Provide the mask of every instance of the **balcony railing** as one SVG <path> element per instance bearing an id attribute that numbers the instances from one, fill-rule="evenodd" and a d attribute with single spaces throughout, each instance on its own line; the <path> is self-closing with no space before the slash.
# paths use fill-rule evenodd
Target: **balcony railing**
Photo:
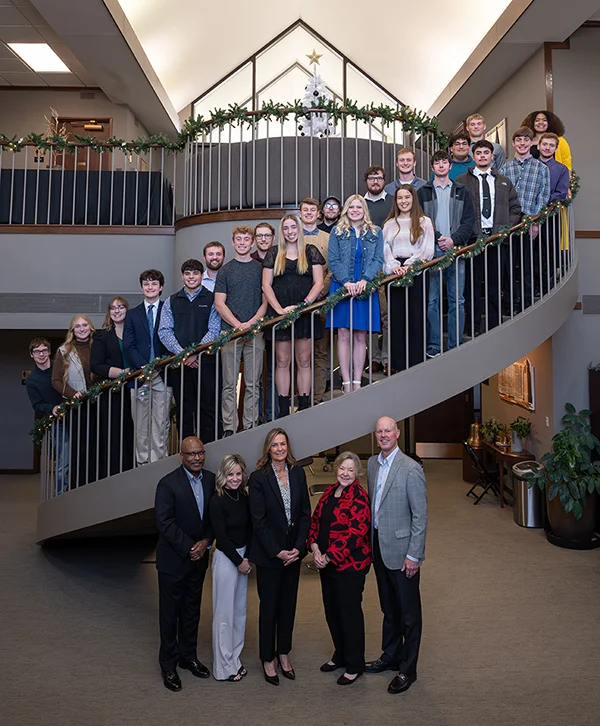
<path id="1" fill-rule="evenodd" d="M 542 304 L 571 277 L 576 259 L 576 251 L 572 207 L 553 203 L 554 214 L 539 220 L 539 233 L 535 237 L 527 232 L 527 223 L 519 224 L 508 233 L 493 236 L 410 269 L 405 277 L 391 276 L 378 278 L 369 290 L 369 306 L 383 289 L 388 299 L 388 377 L 414 365 L 426 365 L 432 326 L 441 330 L 440 354 L 444 356 L 453 340 L 460 346 L 472 338 L 461 338 L 462 323 L 459 316 L 448 316 L 448 302 L 440 293 L 438 306 L 429 305 L 427 290 L 445 280 L 459 286 L 459 278 L 466 272 L 470 277 L 465 314 L 473 326 L 477 298 L 481 304 L 482 320 L 480 330 L 483 335 L 492 334 L 494 327 L 506 325 L 523 312 Z M 42 422 L 37 430 L 42 447 L 41 501 L 138 465 L 133 450 L 141 434 L 151 440 L 153 432 L 152 397 L 149 402 L 148 431 L 137 430 L 137 408 L 159 370 L 175 389 L 177 400 L 184 401 L 207 443 L 224 435 L 220 424 L 221 352 L 226 343 L 235 347 L 250 335 L 253 364 L 263 364 L 262 346 L 257 346 L 257 334 L 291 325 L 292 349 L 290 367 L 292 416 L 298 414 L 294 402 L 297 376 L 295 322 L 299 314 L 309 314 L 313 332 L 319 315 L 332 323 L 335 306 L 347 295 L 342 292 L 309 306 L 302 305 L 288 315 L 261 322 L 252 330 L 223 334 L 214 343 L 192 347 L 181 354 L 153 361 L 145 368 L 89 392 L 80 399 L 64 403 L 61 413 Z M 186 427 L 183 405 L 166 417 L 158 459 L 176 452 Z M 369 386 L 376 381 L 372 370 L 374 330 L 365 331 L 368 348 L 365 369 L 352 370 L 354 336 L 352 300 L 350 304 L 350 379 Z M 332 330 L 325 364 L 329 386 L 328 401 L 339 395 L 338 363 Z M 262 377 L 263 420 L 269 400 L 273 419 L 279 395 L 275 385 L 275 345 L 269 361 L 273 374 L 270 384 L 266 373 Z M 172 403 L 171 387 L 164 386 L 158 402 L 169 413 Z M 311 384 L 310 403 L 314 405 L 315 345 L 311 339 Z M 252 426 L 259 425 L 255 398 L 247 414 Z M 197 370 L 183 365 L 185 359 L 196 354 L 200 357 Z M 474 285 L 481 260 L 484 284 L 479 292 Z M 132 403 L 126 406 L 126 395 L 114 395 L 122 388 Z M 132 385 L 133 395 L 124 389 L 126 383 Z M 397 346 L 398 336 L 404 337 L 403 345 Z"/>

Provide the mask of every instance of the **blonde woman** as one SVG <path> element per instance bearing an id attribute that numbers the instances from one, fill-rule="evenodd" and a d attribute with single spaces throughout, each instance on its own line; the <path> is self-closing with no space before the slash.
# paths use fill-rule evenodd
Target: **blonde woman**
<path id="1" fill-rule="evenodd" d="M 78 315 L 72 318 L 64 343 L 58 348 L 52 372 L 52 387 L 66 399 L 78 398 L 84 394 L 92 383 L 92 374 L 90 366 L 90 359 L 92 334 L 95 329 L 90 319 L 85 315 Z M 67 425 L 70 429 L 70 463 L 69 470 L 74 473 L 70 478 L 70 487 L 82 486 L 95 478 L 95 463 L 96 417 L 94 408 L 92 415 L 88 415 L 89 401 L 71 409 L 67 414 Z"/>
<path id="2" fill-rule="evenodd" d="M 368 282 L 373 280 L 383 267 L 383 238 L 381 229 L 371 221 L 366 201 L 359 195 L 352 195 L 346 200 L 338 222 L 331 232 L 328 253 L 328 264 L 332 275 L 330 293 L 334 293 L 344 286 L 353 298 L 363 293 Z M 360 388 L 362 372 L 365 364 L 367 333 L 380 333 L 380 311 L 378 293 L 371 294 L 371 299 L 352 300 L 352 316 L 350 312 L 351 299 L 345 299 L 333 308 L 333 324 L 329 314 L 325 325 L 338 329 L 338 356 L 342 378 L 342 389 L 345 394 Z M 350 333 L 352 329 L 353 339 L 353 360 L 350 362 Z"/>
<path id="3" fill-rule="evenodd" d="M 113 475 L 133 467 L 133 425 L 131 417 L 130 393 L 122 389 L 117 392 L 103 392 L 100 397 L 100 424 L 99 477 L 103 478 L 108 475 Z M 124 373 L 128 373 L 130 369 L 123 347 L 123 331 L 125 318 L 130 305 L 124 297 L 115 296 L 108 304 L 102 329 L 93 333 L 90 364 L 92 372 L 98 379 L 115 379 Z"/>
<path id="4" fill-rule="evenodd" d="M 260 604 L 259 613 L 259 654 L 262 661 L 265 681 L 272 685 L 280 685 L 276 668 L 278 664 L 284 677 L 291 680 L 297 678 L 290 659 L 301 562 L 304 556 L 311 515 L 310 502 L 304 470 L 295 462 L 287 433 L 282 428 L 273 428 L 266 436 L 263 449 L 263 454 L 249 480 L 249 499 L 253 530 L 248 557 L 257 567 L 257 587 Z"/>
<path id="5" fill-rule="evenodd" d="M 268 315 L 283 315 L 291 311 L 302 302 L 315 303 L 323 288 L 323 268 L 326 262 L 316 246 L 306 243 L 299 218 L 292 213 L 282 218 L 278 234 L 278 244 L 267 252 L 263 261 L 263 290 L 269 304 Z M 309 407 L 311 384 L 311 338 L 316 341 L 322 337 L 322 328 L 319 315 L 314 316 L 314 335 L 311 330 L 311 316 L 307 314 L 300 317 L 294 324 L 294 351 L 292 351 L 292 325 L 284 329 L 275 328 L 275 343 L 276 367 L 275 380 L 278 393 L 279 417 L 289 414 L 293 386 L 289 376 L 292 353 L 295 357 L 297 368 L 297 386 L 300 410 Z M 268 327 L 265 334 L 268 340 L 273 339 L 273 327 Z"/>
<path id="6" fill-rule="evenodd" d="M 239 681 L 248 673 L 239 659 L 244 646 L 248 576 L 253 567 L 246 556 L 246 550 L 251 534 L 251 526 L 247 484 L 248 476 L 244 459 L 239 454 L 228 454 L 222 460 L 217 471 L 215 493 L 209 503 L 210 519 L 216 537 L 216 547 L 212 562 L 213 621 L 212 632 L 214 661 L 213 674 L 216 680 Z"/>

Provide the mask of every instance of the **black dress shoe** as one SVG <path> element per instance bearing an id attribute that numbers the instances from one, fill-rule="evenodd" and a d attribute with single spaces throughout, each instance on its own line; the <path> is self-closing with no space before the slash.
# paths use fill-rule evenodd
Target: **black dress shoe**
<path id="1" fill-rule="evenodd" d="M 407 675 L 403 673 L 399 673 L 391 682 L 388 687 L 388 692 L 392 694 L 398 694 L 408 690 L 412 684 L 417 680 L 416 674 Z"/>
<path id="2" fill-rule="evenodd" d="M 163 671 L 162 676 L 164 685 L 167 689 L 171 691 L 176 692 L 180 691 L 182 687 L 181 681 L 177 672 L 175 671 Z"/>
<path id="3" fill-rule="evenodd" d="M 374 661 L 366 662 L 365 665 L 365 673 L 378 673 L 383 672 L 389 670 L 396 670 L 397 666 L 381 658 L 379 658 Z"/>
<path id="4" fill-rule="evenodd" d="M 294 669 L 286 670 L 283 667 L 280 659 L 278 655 L 277 657 L 278 663 L 284 677 L 290 680 L 295 680 L 296 677 Z"/>
<path id="5" fill-rule="evenodd" d="M 363 673 L 358 673 L 354 679 L 352 679 L 348 678 L 346 674 L 344 672 L 337 680 L 337 684 L 342 686 L 349 685 L 355 683 L 362 674 Z"/>
<path id="6" fill-rule="evenodd" d="M 320 666 L 320 671 L 323 672 L 332 672 L 344 666 L 341 664 L 327 662 Z"/>
<path id="7" fill-rule="evenodd" d="M 264 678 L 266 682 L 272 685 L 277 686 L 279 685 L 279 678 L 277 674 L 271 676 L 266 673 L 266 672 L 263 667 L 263 672 Z"/>
<path id="8" fill-rule="evenodd" d="M 187 661 L 183 661 L 179 660 L 179 666 L 184 669 L 189 671 L 195 676 L 199 678 L 209 678 L 210 674 L 209 669 L 198 660 Z"/>

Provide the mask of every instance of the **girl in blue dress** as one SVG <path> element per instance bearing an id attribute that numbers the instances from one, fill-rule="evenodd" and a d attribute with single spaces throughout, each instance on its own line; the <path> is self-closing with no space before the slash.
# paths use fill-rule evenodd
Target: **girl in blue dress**
<path id="1" fill-rule="evenodd" d="M 346 200 L 339 220 L 330 235 L 328 254 L 329 268 L 332 274 L 330 294 L 344 286 L 352 297 L 339 302 L 333 310 L 333 325 L 329 313 L 327 317 L 327 326 L 338 330 L 338 357 L 342 379 L 342 389 L 345 394 L 360 388 L 362 372 L 365 366 L 367 334 L 380 332 L 380 313 L 378 293 L 371 294 L 371 299 L 356 300 L 356 296 L 364 292 L 368 281 L 372 281 L 383 268 L 383 237 L 381 229 L 371 221 L 366 201 L 359 195 L 352 195 Z M 353 335 L 353 360 L 350 361 L 350 330 Z M 352 304 L 352 320 L 349 312 Z"/>

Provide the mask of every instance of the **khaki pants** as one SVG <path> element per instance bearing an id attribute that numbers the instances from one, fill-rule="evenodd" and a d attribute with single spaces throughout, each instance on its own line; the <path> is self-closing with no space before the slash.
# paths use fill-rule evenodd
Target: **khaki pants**
<path id="1" fill-rule="evenodd" d="M 253 340 L 245 341 L 239 340 L 230 342 L 221 350 L 222 366 L 222 422 L 224 431 L 237 431 L 237 383 L 241 360 L 244 359 L 244 375 L 245 391 L 243 417 L 243 423 L 244 429 L 249 429 L 256 425 L 259 413 L 260 382 L 262 374 L 264 343 L 263 333 L 259 333 Z"/>
<path id="2" fill-rule="evenodd" d="M 167 456 L 167 443 L 169 432 L 169 417 L 172 395 L 172 387 L 166 386 L 162 378 L 157 378 L 147 384 L 147 391 L 142 401 L 140 398 L 141 392 L 138 386 L 138 396 L 136 400 L 135 389 L 130 389 L 131 399 L 131 410 L 135 428 L 135 455 L 138 466 L 163 459 Z M 150 423 L 150 411 L 152 415 L 152 420 Z"/>

